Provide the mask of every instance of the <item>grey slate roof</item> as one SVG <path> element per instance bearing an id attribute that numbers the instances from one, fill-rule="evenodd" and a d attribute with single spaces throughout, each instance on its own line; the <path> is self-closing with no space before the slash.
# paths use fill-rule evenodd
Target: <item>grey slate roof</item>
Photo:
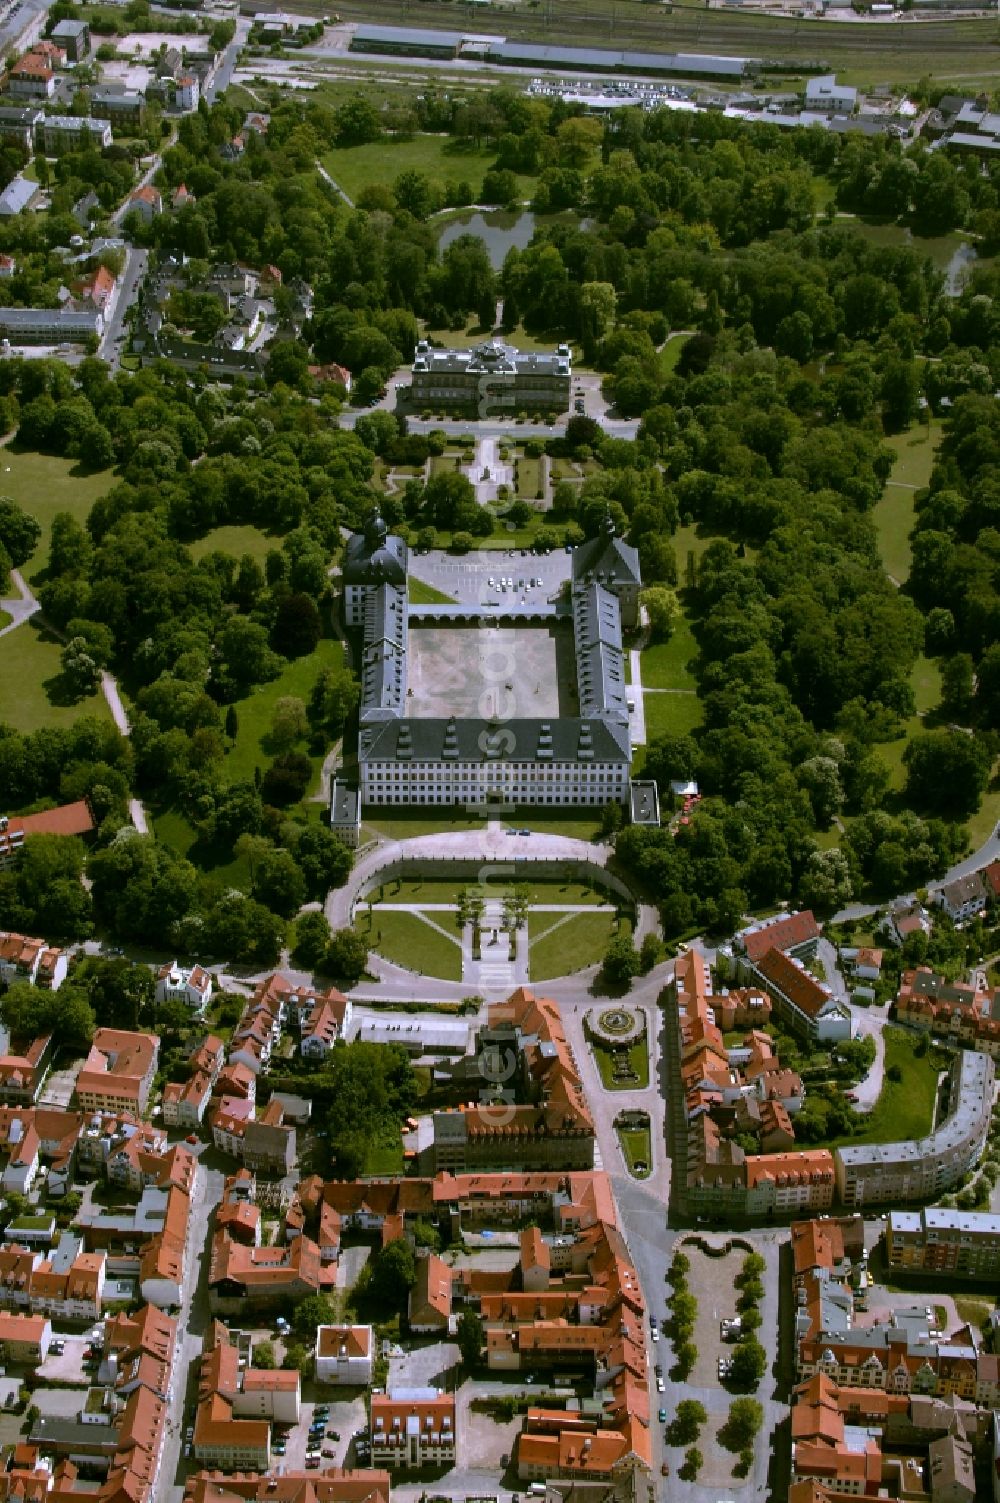
<path id="1" fill-rule="evenodd" d="M 573 550 L 572 571 L 574 583 L 596 581 L 607 586 L 626 583 L 638 585 L 642 580 L 637 550 L 613 534 L 603 533 L 596 537 L 588 540 Z"/>
<path id="2" fill-rule="evenodd" d="M 361 713 L 363 721 L 367 721 L 373 713 L 400 715 L 405 705 L 407 685 L 407 649 L 408 619 L 406 586 L 384 584 L 368 591 L 365 602 L 364 644 L 361 674 Z"/>
<path id="3" fill-rule="evenodd" d="M 387 533 L 379 517 L 372 519 L 364 533 L 353 533 L 346 543 L 342 567 L 342 576 L 345 584 L 365 585 L 385 582 L 398 585 L 405 584 L 408 561 L 407 545 L 400 537 Z"/>
<path id="4" fill-rule="evenodd" d="M 585 716 L 612 714 L 627 719 L 628 713 L 621 631 L 620 608 L 614 596 L 599 583 L 577 585 L 573 592 L 572 602 L 580 713 Z"/>
<path id="5" fill-rule="evenodd" d="M 502 762 L 619 762 L 630 757 L 628 723 L 604 719 L 519 719 L 497 722 L 476 718 L 463 719 L 449 718 L 390 719 L 383 724 L 364 724 L 359 731 L 359 759 L 373 761 L 423 761 Z"/>

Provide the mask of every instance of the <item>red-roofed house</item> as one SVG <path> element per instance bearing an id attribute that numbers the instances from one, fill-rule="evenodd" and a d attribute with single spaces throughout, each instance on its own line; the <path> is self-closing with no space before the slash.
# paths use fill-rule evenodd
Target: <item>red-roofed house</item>
<path id="1" fill-rule="evenodd" d="M 158 1060 L 159 1039 L 156 1035 L 103 1028 L 96 1031 L 90 1051 L 76 1080 L 76 1093 L 79 1104 L 86 1110 L 118 1112 L 131 1111 L 140 1117 L 145 1111 Z"/>
<path id="2" fill-rule="evenodd" d="M 372 1380 L 374 1347 L 374 1332 L 372 1326 L 341 1326 L 323 1325 L 318 1327 L 315 1349 L 315 1372 L 317 1381 L 338 1385 L 364 1387 L 370 1386 Z"/>
<path id="3" fill-rule="evenodd" d="M 150 223 L 156 217 L 163 212 L 163 203 L 162 196 L 158 189 L 150 185 L 145 185 L 132 193 L 128 201 L 128 211 L 137 213 L 144 223 Z"/>
<path id="4" fill-rule="evenodd" d="M 387 1394 L 373 1394 L 371 1398 L 371 1440 L 373 1465 L 387 1467 L 390 1471 L 431 1466 L 454 1465 L 456 1460 L 456 1395 L 427 1388 L 395 1388 Z"/>

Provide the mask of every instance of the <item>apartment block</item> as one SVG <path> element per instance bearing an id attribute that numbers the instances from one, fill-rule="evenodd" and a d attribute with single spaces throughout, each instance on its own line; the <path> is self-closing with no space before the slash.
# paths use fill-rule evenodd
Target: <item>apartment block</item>
<path id="1" fill-rule="evenodd" d="M 886 1220 L 884 1240 L 887 1265 L 896 1272 L 918 1272 L 981 1280 L 1000 1280 L 1000 1216 L 982 1212 L 968 1212 L 942 1207 L 928 1207 L 914 1211 L 892 1210 Z"/>
<path id="2" fill-rule="evenodd" d="M 962 1051 L 954 1058 L 949 1071 L 948 1110 L 931 1133 L 923 1139 L 891 1143 L 841 1147 L 835 1150 L 838 1195 L 845 1206 L 861 1208 L 865 1205 L 936 1198 L 951 1189 L 980 1158 L 987 1138 L 995 1079 L 994 1061 L 978 1052 Z"/>
<path id="3" fill-rule="evenodd" d="M 423 1467 L 455 1465 L 457 1460 L 456 1417 L 455 1395 L 434 1389 L 395 1387 L 385 1394 L 372 1394 L 370 1428 L 373 1465 L 386 1467 L 391 1473 L 400 1470 L 416 1470 Z"/>
<path id="4" fill-rule="evenodd" d="M 97 1030 L 90 1051 L 76 1080 L 76 1098 L 85 1110 L 110 1111 L 131 1111 L 140 1116 L 145 1112 L 157 1065 L 160 1039 L 155 1035 L 102 1028 Z"/>

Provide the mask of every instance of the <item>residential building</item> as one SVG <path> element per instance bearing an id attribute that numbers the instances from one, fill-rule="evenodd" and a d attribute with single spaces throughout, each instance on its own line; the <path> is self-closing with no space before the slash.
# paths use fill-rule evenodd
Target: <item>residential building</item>
<path id="1" fill-rule="evenodd" d="M 431 1253 L 417 1260 L 416 1280 L 410 1291 L 408 1305 L 408 1317 L 410 1329 L 418 1334 L 439 1336 L 449 1331 L 452 1314 L 452 1280 L 450 1267 L 436 1254 Z"/>
<path id="2" fill-rule="evenodd" d="M 928 1207 L 913 1211 L 891 1210 L 886 1218 L 884 1241 L 887 1266 L 893 1271 L 903 1273 L 917 1271 L 950 1278 L 964 1278 L 1000 1282 L 1000 1216 L 984 1212 L 969 1212 L 943 1207 Z"/>
<path id="3" fill-rule="evenodd" d="M 95 149 L 106 149 L 112 145 L 112 126 L 107 120 L 54 114 L 45 116 L 36 126 L 35 137 L 48 155 L 57 155 L 64 151 L 79 151 L 89 145 Z"/>
<path id="4" fill-rule="evenodd" d="M 758 961 L 749 963 L 750 972 L 771 997 L 783 1020 L 796 1031 L 823 1043 L 834 1043 L 851 1039 L 853 1031 L 853 1021 L 849 1006 L 833 997 L 828 987 L 809 974 L 803 963 L 778 949 L 771 949 Z"/>
<path id="5" fill-rule="evenodd" d="M 45 989 L 56 991 L 66 977 L 68 962 L 62 950 L 48 946 L 44 940 L 0 930 L 0 982 L 9 986 L 19 981 Z"/>
<path id="6" fill-rule="evenodd" d="M 895 1005 L 895 1017 L 912 1027 L 930 1031 L 951 1043 L 984 1052 L 995 1059 L 1000 1058 L 1000 989 L 990 990 L 959 982 L 951 983 L 925 966 L 903 973 Z"/>
<path id="7" fill-rule="evenodd" d="M 185 113 L 190 113 L 197 109 L 201 91 L 198 76 L 193 73 L 185 72 L 178 75 L 174 81 L 173 92 L 173 104 L 175 109 Z"/>
<path id="8" fill-rule="evenodd" d="M 159 190 L 151 185 L 147 185 L 133 191 L 128 200 L 128 211 L 137 213 L 142 222 L 149 224 L 156 217 L 163 212 L 163 200 Z"/>
<path id="9" fill-rule="evenodd" d="M 98 1028 L 87 1057 L 77 1077 L 76 1086 L 77 1100 L 84 1109 L 106 1111 L 131 1111 L 140 1117 L 145 1111 L 158 1060 L 160 1040 L 156 1035 Z"/>
<path id="10" fill-rule="evenodd" d="M 146 101 L 143 94 L 126 90 L 116 84 L 94 86 L 90 90 L 90 112 L 92 117 L 109 120 L 114 127 L 141 126 L 145 123 Z"/>
<path id="11" fill-rule="evenodd" d="M 419 340 L 411 367 L 410 406 L 458 409 L 481 418 L 530 410 L 566 411 L 570 405 L 572 362 L 570 346 L 562 344 L 551 354 L 521 351 L 498 340 L 488 341 L 470 350 L 438 349 L 425 340 Z"/>
<path id="12" fill-rule="evenodd" d="M 199 1388 L 199 1398 L 194 1425 L 193 1448 L 196 1459 L 214 1469 L 241 1472 L 267 1470 L 270 1464 L 270 1423 L 266 1418 L 236 1419 L 234 1401 L 239 1388 L 238 1348 L 230 1341 L 228 1330 L 214 1321 L 204 1339 Z"/>
<path id="13" fill-rule="evenodd" d="M 976 871 L 931 890 L 930 901 L 940 907 L 958 926 L 979 916 L 985 911 L 989 895 L 991 890 L 980 871 Z"/>
<path id="14" fill-rule="evenodd" d="M 209 1281 L 210 1308 L 219 1315 L 241 1313 L 246 1306 L 264 1308 L 278 1304 L 285 1304 L 333 1287 L 336 1270 L 321 1262 L 318 1246 L 308 1237 L 299 1234 L 289 1245 L 258 1247 L 237 1242 L 223 1229 L 219 1229 L 212 1242 Z"/>
<path id="15" fill-rule="evenodd" d="M 38 1258 L 30 1274 L 28 1284 L 28 1307 L 33 1315 L 46 1315 L 60 1321 L 87 1321 L 97 1319 L 101 1314 L 105 1286 L 107 1254 L 103 1252 L 84 1252 L 82 1238 L 63 1231 L 57 1247 L 46 1257 Z"/>
<path id="16" fill-rule="evenodd" d="M 50 1063 L 52 1051 L 52 1037 L 47 1035 L 35 1039 L 21 1051 L 12 1050 L 0 1057 L 0 1102 L 7 1104 L 21 1103 L 28 1106 L 36 1100 Z"/>
<path id="17" fill-rule="evenodd" d="M 284 1122 L 284 1113 L 280 1102 L 271 1100 L 260 1118 L 245 1122 L 242 1140 L 242 1160 L 253 1173 L 282 1177 L 290 1173 L 296 1159 L 296 1128 Z"/>
<path id="18" fill-rule="evenodd" d="M 212 993 L 212 975 L 198 964 L 191 967 L 182 967 L 173 961 L 160 968 L 157 974 L 155 998 L 158 1004 L 168 1001 L 180 1001 L 200 1015 L 210 1001 Z"/>
<path id="19" fill-rule="evenodd" d="M 67 61 L 76 63 L 85 60 L 89 57 L 91 48 L 90 30 L 87 21 L 61 20 L 53 28 L 51 34 L 52 39 L 63 51 Z"/>
<path id="20" fill-rule="evenodd" d="M 227 1476 L 222 1492 L 218 1477 L 206 1470 L 189 1476 L 185 1485 L 183 1503 L 275 1503 L 276 1498 L 281 1503 L 389 1503 L 390 1479 L 389 1472 L 355 1468 L 347 1470 L 325 1465 L 321 1470 L 282 1469 L 280 1485 L 275 1476 L 245 1471 L 236 1476 Z"/>
<path id="21" fill-rule="evenodd" d="M 317 1328 L 315 1348 L 315 1373 L 317 1382 L 346 1386 L 369 1387 L 372 1381 L 374 1346 L 374 1332 L 372 1326 L 340 1326 L 322 1325 Z"/>
<path id="22" fill-rule="evenodd" d="M 31 1315 L 18 1312 L 0 1311 L 0 1355 L 7 1361 L 35 1366 L 45 1359 L 52 1338 L 51 1322 L 47 1317 Z"/>
<path id="23" fill-rule="evenodd" d="M 103 315 L 97 310 L 82 310 L 65 306 L 58 309 L 0 307 L 0 339 L 6 339 L 13 345 L 50 344 L 76 344 L 100 337 L 104 327 Z"/>
<path id="24" fill-rule="evenodd" d="M 928 1136 L 919 1140 L 841 1147 L 835 1150 L 838 1195 L 844 1205 L 860 1208 L 872 1204 L 937 1198 L 953 1187 L 980 1159 L 988 1133 L 995 1078 L 994 1062 L 984 1054 L 964 1050 L 957 1055 L 949 1070 L 948 1109 Z"/>
<path id="25" fill-rule="evenodd" d="M 40 193 L 38 184 L 21 173 L 17 173 L 0 193 L 0 218 L 11 218 L 25 212 L 34 204 Z"/>
<path id="26" fill-rule="evenodd" d="M 327 996 L 318 1001 L 301 1026 L 300 1052 L 304 1058 L 325 1059 L 336 1043 L 344 1039 L 345 1032 L 350 1023 L 351 1002 L 345 997 L 332 989 Z"/>
<path id="27" fill-rule="evenodd" d="M 456 1435 L 456 1395 L 431 1388 L 412 1388 L 394 1387 L 386 1394 L 372 1394 L 370 1429 L 373 1466 L 386 1467 L 389 1471 L 416 1470 L 422 1467 L 455 1465 L 457 1460 Z"/>
<path id="28" fill-rule="evenodd" d="M 256 1178 L 245 1166 L 226 1178 L 222 1200 L 216 1213 L 216 1229 L 224 1229 L 230 1238 L 247 1246 L 261 1246 L 261 1211 L 256 1202 Z"/>
<path id="29" fill-rule="evenodd" d="M 55 90 L 55 74 L 48 59 L 34 50 L 20 58 L 8 72 L 7 87 L 10 94 L 22 98 L 47 99 L 51 97 Z"/>
<path id="30" fill-rule="evenodd" d="M 20 107 L 7 105 L 0 108 L 0 141 L 18 144 L 29 156 L 34 148 L 34 143 L 36 124 L 43 119 L 42 113 L 35 106 L 26 106 Z"/>

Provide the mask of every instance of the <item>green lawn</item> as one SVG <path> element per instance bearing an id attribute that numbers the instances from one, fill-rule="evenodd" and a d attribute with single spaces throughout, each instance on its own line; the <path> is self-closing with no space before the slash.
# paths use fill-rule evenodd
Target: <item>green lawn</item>
<path id="1" fill-rule="evenodd" d="M 644 698 L 647 744 L 661 736 L 684 734 L 695 730 L 702 724 L 703 716 L 701 703 L 693 692 L 675 694 L 648 694 Z"/>
<path id="2" fill-rule="evenodd" d="M 689 665 L 696 657 L 698 649 L 686 614 L 682 612 L 678 617 L 673 632 L 667 641 L 655 643 L 645 648 L 641 654 L 640 663 L 643 686 L 648 688 L 691 690 L 696 689 L 696 681 Z"/>
<path id="3" fill-rule="evenodd" d="M 912 554 L 909 538 L 914 519 L 914 491 L 890 481 L 875 508 L 873 518 L 877 534 L 879 551 L 885 570 L 897 585 L 903 585 L 908 578 Z"/>
<path id="4" fill-rule="evenodd" d="M 649 1130 L 617 1129 L 626 1164 L 630 1174 L 639 1179 L 647 1178 L 651 1170 L 651 1139 Z M 636 1169 L 636 1164 L 642 1164 L 646 1167 L 641 1170 Z"/>
<path id="5" fill-rule="evenodd" d="M 417 134 L 410 140 L 391 140 L 344 148 L 335 148 L 324 155 L 323 164 L 331 176 L 350 198 L 355 199 L 363 188 L 373 183 L 393 183 L 404 171 L 417 171 L 440 183 L 468 181 L 477 196 L 484 176 L 496 159 L 496 149 L 457 142 L 447 135 Z M 518 179 L 523 197 L 529 197 L 536 179 L 520 174 Z"/>
<path id="6" fill-rule="evenodd" d="M 404 1172 L 404 1163 L 402 1139 L 401 1135 L 391 1143 L 371 1144 L 366 1155 L 363 1174 L 370 1176 L 387 1176 L 395 1178 L 401 1177 Z"/>
<path id="7" fill-rule="evenodd" d="M 59 511 L 69 512 L 82 524 L 86 519 L 95 500 L 112 488 L 115 481 L 113 470 L 86 471 L 74 460 L 19 450 L 12 444 L 0 451 L 0 494 L 7 495 L 25 508 L 43 527 L 37 549 L 24 567 L 24 576 L 30 583 L 47 565 L 52 518 Z"/>
<path id="8" fill-rule="evenodd" d="M 264 772 L 275 751 L 270 742 L 270 729 L 275 705 L 280 698 L 288 696 L 299 697 L 308 703 L 309 695 L 323 667 L 339 665 L 343 660 L 343 645 L 335 639 L 322 639 L 313 653 L 291 661 L 276 680 L 258 687 L 247 697 L 236 702 L 238 733 L 235 744 L 229 749 L 220 769 L 222 776 L 228 781 L 252 780 L 257 766 Z M 314 757 L 314 786 L 317 780 L 322 757 Z M 294 749 L 305 751 L 304 743 Z"/>
<path id="9" fill-rule="evenodd" d="M 231 845 L 221 844 L 208 844 L 200 840 L 198 831 L 183 813 L 175 809 L 167 809 L 153 815 L 153 829 L 158 840 L 189 860 L 197 867 L 222 883 L 248 890 L 250 885 L 250 868 L 245 858 L 234 855 Z"/>
<path id="10" fill-rule="evenodd" d="M 518 459 L 518 481 L 517 490 L 520 497 L 530 502 L 538 499 L 538 494 L 542 489 L 542 470 L 541 459 L 522 456 Z"/>
<path id="11" fill-rule="evenodd" d="M 7 722 L 23 734 L 47 727 L 65 727 L 86 716 L 107 719 L 111 716 L 105 700 L 99 691 L 78 701 L 68 698 L 62 679 L 60 660 L 61 644 L 55 636 L 37 624 L 37 618 L 23 624 L 0 640 L 0 722 Z"/>
<path id="12" fill-rule="evenodd" d="M 898 584 L 904 584 L 909 574 L 911 559 L 909 536 L 913 526 L 915 489 L 924 487 L 928 484 L 942 430 L 941 421 L 933 420 L 930 424 L 890 437 L 887 442 L 897 455 L 889 481 L 873 513 L 880 554 L 887 573 Z"/>
<path id="13" fill-rule="evenodd" d="M 920 1139 L 930 1131 L 936 1095 L 938 1072 L 942 1068 L 939 1054 L 931 1045 L 921 1059 L 913 1052 L 917 1039 L 915 1034 L 887 1026 L 884 1032 L 886 1075 L 896 1065 L 903 1075 L 899 1083 L 886 1078 L 878 1100 L 872 1112 L 863 1118 L 863 1125 L 855 1134 L 832 1140 L 826 1147 Z"/>
<path id="14" fill-rule="evenodd" d="M 673 373 L 677 365 L 681 351 L 689 335 L 685 333 L 672 333 L 667 339 L 659 354 L 659 361 L 661 377 L 666 377 Z"/>
<path id="15" fill-rule="evenodd" d="M 529 828 L 534 831 L 562 836 L 591 843 L 599 838 L 601 820 L 599 811 L 590 812 L 586 809 L 568 811 L 564 814 L 545 808 L 526 807 L 504 812 L 505 824 L 510 828 Z"/>
<path id="16" fill-rule="evenodd" d="M 373 903 L 425 905 L 431 903 L 446 903 L 458 907 L 463 892 L 467 890 L 477 891 L 482 890 L 486 896 L 496 895 L 509 889 L 519 879 L 516 873 L 512 880 L 487 880 L 481 889 L 475 883 L 432 879 L 403 879 L 399 884 L 394 880 L 388 880 L 370 896 Z M 587 905 L 599 905 L 609 900 L 604 895 L 578 882 L 566 882 L 536 880 L 524 882 L 530 904 Z M 546 915 L 546 921 L 551 922 L 556 915 Z"/>
<path id="17" fill-rule="evenodd" d="M 362 838 L 380 837 L 389 840 L 404 840 L 430 834 L 446 833 L 456 829 L 485 828 L 485 816 L 464 814 L 461 810 L 443 811 L 439 814 L 428 814 L 421 810 L 395 809 L 378 816 L 366 814 L 362 830 Z"/>
<path id="18" fill-rule="evenodd" d="M 450 596 L 433 586 L 425 583 L 411 574 L 408 577 L 408 597 L 411 604 L 419 605 L 424 604 L 449 604 L 454 603 L 454 597 Z"/>
<path id="19" fill-rule="evenodd" d="M 1 609 L 0 610 L 0 629 L 9 624 L 12 619 L 9 613 Z"/>
<path id="20" fill-rule="evenodd" d="M 269 550 L 279 547 L 280 539 L 270 538 L 255 526 L 228 525 L 213 529 L 204 537 L 189 544 L 189 551 L 196 561 L 215 551 L 226 553 L 238 559 L 248 553 L 262 566 Z"/>
<path id="21" fill-rule="evenodd" d="M 910 675 L 910 681 L 914 694 L 916 708 L 918 712 L 926 712 L 936 708 L 941 702 L 941 674 L 939 664 L 921 653 L 917 657 Z"/>
<path id="22" fill-rule="evenodd" d="M 647 1040 L 641 1039 L 631 1045 L 627 1051 L 629 1062 L 637 1080 L 629 1082 L 619 1082 L 615 1080 L 613 1070 L 616 1051 L 594 1041 L 590 1040 L 590 1047 L 596 1062 L 604 1087 L 609 1090 L 632 1090 L 644 1088 L 649 1085 L 649 1064 Z"/>
<path id="23" fill-rule="evenodd" d="M 529 969 L 532 981 L 543 981 L 571 973 L 600 962 L 616 929 L 615 915 L 610 913 L 573 915 L 556 926 L 558 915 L 529 914 Z M 622 924 L 628 933 L 628 921 L 623 919 Z"/>
<path id="24" fill-rule="evenodd" d="M 373 914 L 370 929 L 367 914 L 360 914 L 355 922 L 356 930 L 374 950 L 390 961 L 418 972 L 448 980 L 460 981 L 462 974 L 461 949 L 456 937 L 455 943 L 415 914 L 389 912 L 383 910 Z M 444 917 L 446 928 L 449 915 L 432 916 L 439 924 Z"/>
<path id="25" fill-rule="evenodd" d="M 885 442 L 897 455 L 890 477 L 892 481 L 921 488 L 928 484 L 939 444 L 943 433 L 943 423 L 941 419 L 931 419 L 928 425 L 919 425 L 906 432 L 888 437 Z"/>

